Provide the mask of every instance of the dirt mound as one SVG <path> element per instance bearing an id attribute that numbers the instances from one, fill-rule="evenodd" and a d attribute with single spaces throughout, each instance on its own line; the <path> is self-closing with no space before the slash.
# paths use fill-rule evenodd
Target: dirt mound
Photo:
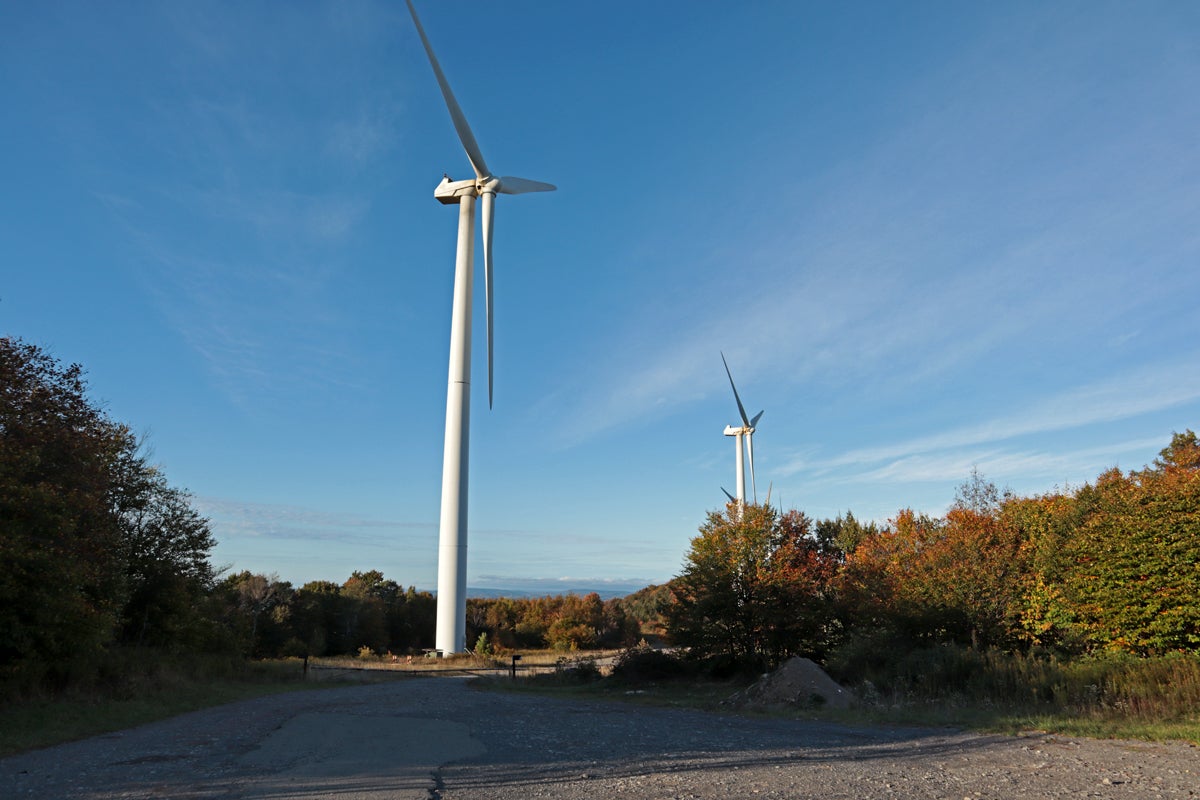
<path id="1" fill-rule="evenodd" d="M 853 700 L 852 694 L 834 681 L 815 663 L 808 658 L 796 657 L 786 662 L 775 671 L 765 675 L 752 685 L 732 696 L 722 704 L 738 708 L 768 708 L 782 706 L 806 708 L 824 707 L 841 709 L 851 707 Z"/>

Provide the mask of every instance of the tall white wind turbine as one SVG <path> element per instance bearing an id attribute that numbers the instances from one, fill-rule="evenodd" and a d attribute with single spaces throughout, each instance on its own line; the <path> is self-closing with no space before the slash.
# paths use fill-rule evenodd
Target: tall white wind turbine
<path id="1" fill-rule="evenodd" d="M 736 453 L 736 501 L 739 506 L 744 505 L 746 496 L 744 454 L 748 456 L 754 502 L 757 503 L 753 451 L 753 435 L 757 424 L 764 412 L 760 411 L 753 419 L 748 418 L 724 355 L 721 353 L 723 363 L 733 391 L 743 425 L 736 427 L 727 425 L 723 435 L 735 437 Z"/>
<path id="2" fill-rule="evenodd" d="M 447 175 L 435 189 L 434 195 L 442 204 L 459 205 L 459 214 L 452 317 L 439 538 L 437 613 L 435 647 L 445 655 L 466 650 L 465 627 L 470 381 L 475 201 L 478 197 L 481 206 L 487 329 L 489 408 L 493 397 L 493 278 L 492 237 L 495 194 L 517 194 L 555 190 L 556 186 L 527 179 L 492 175 L 434 53 L 411 0 L 405 0 L 433 70 L 460 141 L 475 172 L 474 179 L 452 181 Z"/>

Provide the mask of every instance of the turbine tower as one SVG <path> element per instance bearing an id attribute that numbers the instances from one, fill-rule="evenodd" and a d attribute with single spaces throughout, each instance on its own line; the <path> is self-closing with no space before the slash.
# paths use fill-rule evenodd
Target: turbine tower
<path id="1" fill-rule="evenodd" d="M 748 417 L 739 396 L 726 360 L 722 352 L 721 357 L 732 388 L 742 422 L 741 426 L 725 426 L 724 435 L 735 437 L 736 453 L 736 502 L 739 507 L 744 506 L 746 496 L 744 455 L 748 455 L 754 503 L 757 503 L 753 451 L 753 435 L 757 424 L 764 411 L 760 411 L 752 420 Z M 727 491 L 727 496 L 734 500 Z"/>
<path id="2" fill-rule="evenodd" d="M 433 193 L 442 204 L 459 206 L 459 213 L 452 312 L 439 539 L 437 610 L 435 646 L 443 655 L 465 651 L 466 564 L 467 538 L 470 382 L 475 202 L 478 197 L 482 214 L 486 322 L 487 328 L 489 409 L 493 398 L 493 276 L 492 237 L 495 194 L 516 194 L 556 190 L 551 184 L 507 176 L 495 177 L 488 167 L 473 134 L 441 68 L 411 0 L 405 0 L 438 83 L 457 135 L 476 175 L 473 179 L 453 181 L 446 175 Z"/>

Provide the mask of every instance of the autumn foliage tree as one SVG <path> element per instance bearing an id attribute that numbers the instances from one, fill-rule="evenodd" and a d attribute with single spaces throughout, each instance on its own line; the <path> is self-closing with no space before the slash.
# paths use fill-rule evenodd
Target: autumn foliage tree
<path id="1" fill-rule="evenodd" d="M 1022 577 L 1026 552 L 1023 530 L 1009 522 L 1000 510 L 1008 499 L 976 473 L 960 488 L 955 502 L 943 519 L 904 510 L 881 532 L 863 540 L 849 557 L 839 581 L 841 595 L 856 627 L 869 630 L 892 629 L 914 641 L 954 642 L 976 646 L 1010 647 L 1018 643 L 1024 592 Z"/>
<path id="2" fill-rule="evenodd" d="M 668 614 L 668 634 L 674 643 L 685 648 L 695 657 L 721 660 L 728 663 L 759 666 L 773 664 L 792 654 L 817 655 L 828 643 L 831 619 L 829 581 L 836 568 L 835 555 L 818 547 L 811 535 L 811 521 L 798 511 L 783 514 L 768 506 L 730 504 L 722 511 L 710 512 L 697 537 L 692 540 L 683 571 L 671 584 L 675 600 Z"/>

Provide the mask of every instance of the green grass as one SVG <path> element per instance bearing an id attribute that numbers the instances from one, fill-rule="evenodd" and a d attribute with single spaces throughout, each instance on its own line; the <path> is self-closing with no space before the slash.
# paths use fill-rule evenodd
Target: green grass
<path id="1" fill-rule="evenodd" d="M 139 671 L 132 671 L 120 681 L 69 690 L 58 694 L 28 693 L 24 697 L 9 698 L 0 709 L 0 757 L 126 728 L 229 702 L 283 692 L 339 685 L 330 682 L 313 683 L 304 681 L 300 661 L 294 660 L 255 663 L 234 669 L 229 667 L 213 670 L 209 664 L 181 670 L 174 664 L 157 663 Z"/>

